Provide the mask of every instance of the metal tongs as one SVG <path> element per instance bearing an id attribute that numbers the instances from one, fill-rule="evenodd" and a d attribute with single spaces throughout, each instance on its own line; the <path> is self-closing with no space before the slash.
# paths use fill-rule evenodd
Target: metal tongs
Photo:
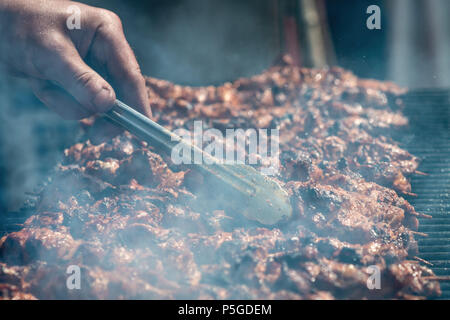
<path id="1" fill-rule="evenodd" d="M 273 225 L 292 217 L 292 208 L 286 191 L 275 181 L 263 175 L 250 166 L 241 164 L 222 164 L 214 157 L 148 118 L 117 99 L 114 107 L 105 114 L 106 117 L 138 137 L 146 141 L 155 148 L 157 152 L 162 152 L 169 156 L 173 148 L 182 142 L 195 153 L 200 153 L 204 160 L 202 164 L 192 164 L 192 169 L 198 171 L 208 182 L 208 188 L 216 188 L 226 207 L 225 210 L 232 214 L 240 213 L 248 219 L 267 225 Z"/>

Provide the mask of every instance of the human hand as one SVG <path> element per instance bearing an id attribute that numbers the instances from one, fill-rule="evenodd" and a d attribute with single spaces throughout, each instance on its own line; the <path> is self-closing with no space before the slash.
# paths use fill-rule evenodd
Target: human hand
<path id="1" fill-rule="evenodd" d="M 112 12 L 71 1 L 53 0 L 0 0 L 0 63 L 13 73 L 27 78 L 36 96 L 51 109 L 67 119 L 81 119 L 97 113 L 102 113 L 111 108 L 117 96 L 146 115 L 151 117 L 145 82 L 133 52 L 124 35 L 120 18 Z M 70 6 L 76 6 L 80 19 L 80 28 L 68 28 L 67 19 L 73 14 L 68 11 Z"/>

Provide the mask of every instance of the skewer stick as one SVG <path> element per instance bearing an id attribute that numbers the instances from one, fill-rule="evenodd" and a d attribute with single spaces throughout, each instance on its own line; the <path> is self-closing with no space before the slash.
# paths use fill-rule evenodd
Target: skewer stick
<path id="1" fill-rule="evenodd" d="M 430 266 L 434 266 L 434 264 L 428 261 L 416 256 L 413 257 L 413 258 L 421 262 Z"/>
<path id="2" fill-rule="evenodd" d="M 450 276 L 426 276 L 422 278 L 426 280 L 437 281 L 450 281 Z"/>
<path id="3" fill-rule="evenodd" d="M 414 231 L 411 230 L 410 232 L 419 236 L 426 237 L 428 237 L 428 234 L 422 232 Z"/>
<path id="4" fill-rule="evenodd" d="M 431 219 L 434 218 L 430 215 L 422 213 L 418 213 L 418 215 L 422 218 Z"/>

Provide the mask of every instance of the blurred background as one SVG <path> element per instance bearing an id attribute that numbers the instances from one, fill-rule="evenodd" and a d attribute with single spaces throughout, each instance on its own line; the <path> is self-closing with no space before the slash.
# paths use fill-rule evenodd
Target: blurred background
<path id="1" fill-rule="evenodd" d="M 389 80 L 410 88 L 437 87 L 450 87 L 450 0 L 186 0 L 155 0 L 145 1 L 119 0 L 89 0 L 84 3 L 113 10 L 122 18 L 126 35 L 135 52 L 144 74 L 186 85 L 215 85 L 256 74 L 269 67 L 281 53 L 289 53 L 300 67 L 322 67 L 337 65 L 351 70 L 360 77 Z M 22 206 L 27 193 L 46 180 L 51 170 L 61 157 L 63 149 L 73 144 L 79 134 L 77 122 L 64 121 L 49 111 L 35 99 L 23 80 L 0 74 L 0 212 L 16 211 Z M 381 11 L 381 29 L 369 30 L 365 24 L 369 16 L 366 12 L 369 5 L 377 5 Z"/>

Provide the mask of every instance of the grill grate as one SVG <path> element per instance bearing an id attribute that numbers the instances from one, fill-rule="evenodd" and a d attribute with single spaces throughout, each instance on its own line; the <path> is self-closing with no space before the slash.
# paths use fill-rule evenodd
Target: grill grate
<path id="1" fill-rule="evenodd" d="M 416 176 L 411 179 L 413 191 L 418 197 L 407 199 L 413 204 L 417 211 L 431 215 L 433 219 L 420 219 L 419 231 L 427 234 L 429 236 L 418 239 L 419 249 L 419 257 L 429 262 L 436 275 L 445 278 L 450 277 L 450 132 L 450 90 L 422 90 L 409 93 L 405 98 L 406 107 L 405 112 L 410 120 L 411 128 L 411 140 L 404 145 L 410 152 L 421 159 L 419 170 L 427 174 L 427 176 Z M 439 299 L 450 299 L 450 281 L 442 280 L 441 285 L 442 295 Z"/>
<path id="2" fill-rule="evenodd" d="M 11 212 L 1 213 L 0 211 L 0 238 L 4 236 L 6 234 L 12 232 L 19 231 L 22 227 L 22 225 L 30 214 L 30 213 L 24 210 L 23 211 L 17 212 Z"/>
<path id="3" fill-rule="evenodd" d="M 431 263 L 431 267 L 437 276 L 450 277 L 450 131 L 450 91 L 443 90 L 423 91 L 410 92 L 404 99 L 406 105 L 405 112 L 410 121 L 411 133 L 405 136 L 402 144 L 413 154 L 417 156 L 422 160 L 419 170 L 426 173 L 426 176 L 413 176 L 412 181 L 413 192 L 417 194 L 417 198 L 408 198 L 417 211 L 431 215 L 433 219 L 420 219 L 419 231 L 427 234 L 427 237 L 418 238 L 419 250 L 419 257 Z M 0 213 L 0 237 L 6 233 L 19 230 L 21 225 L 29 214 L 26 209 L 21 212 L 13 213 Z M 439 299 L 450 299 L 450 281 L 441 281 L 442 295 Z"/>

